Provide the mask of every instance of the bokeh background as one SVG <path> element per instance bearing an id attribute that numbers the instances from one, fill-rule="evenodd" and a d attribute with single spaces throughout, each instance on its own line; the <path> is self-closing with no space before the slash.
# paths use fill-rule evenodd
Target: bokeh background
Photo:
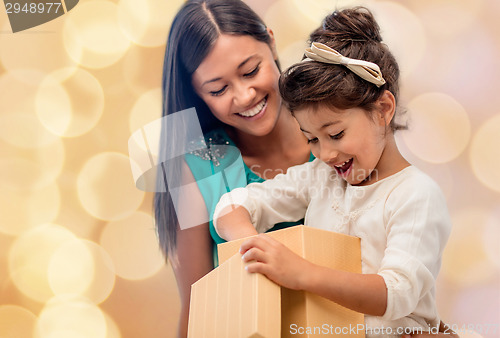
<path id="1" fill-rule="evenodd" d="M 182 0 L 107 0 L 87 1 L 83 0 L 69 13 L 51 22 L 23 32 L 12 34 L 4 9 L 0 9 L 0 337 L 81 338 L 174 337 L 179 311 L 179 300 L 171 267 L 164 263 L 157 247 L 152 217 L 152 195 L 136 189 L 131 174 L 127 146 L 128 139 L 134 131 L 161 116 L 160 86 L 164 46 L 171 21 Z M 331 9 L 363 4 L 370 8 L 379 20 L 386 42 L 394 52 L 402 68 L 402 105 L 406 108 L 411 130 L 398 134 L 398 143 L 408 159 L 435 179 L 445 192 L 454 227 L 444 257 L 437 290 L 437 301 L 443 320 L 456 327 L 475 330 L 469 336 L 500 337 L 500 76 L 500 2 L 496 0 L 455 0 L 359 1 L 247 0 L 248 4 L 257 11 L 274 31 L 282 63 L 285 67 L 300 59 L 307 35 Z"/>

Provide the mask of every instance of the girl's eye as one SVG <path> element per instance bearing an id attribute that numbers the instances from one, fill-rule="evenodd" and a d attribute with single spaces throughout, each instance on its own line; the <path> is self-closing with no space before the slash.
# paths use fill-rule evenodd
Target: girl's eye
<path id="1" fill-rule="evenodd" d="M 318 142 L 318 139 L 316 138 L 312 138 L 314 139 L 308 139 L 307 142 L 308 144 L 312 144 L 310 143 L 314 144 Z"/>
<path id="2" fill-rule="evenodd" d="M 259 71 L 260 67 L 260 62 L 253 70 L 247 73 L 243 74 L 244 77 L 252 77 L 256 75 Z"/>
<path id="3" fill-rule="evenodd" d="M 344 131 L 339 132 L 338 134 L 332 135 L 331 134 L 330 138 L 336 140 L 341 139 L 344 135 Z"/>
<path id="4" fill-rule="evenodd" d="M 224 86 L 223 88 L 217 91 L 209 91 L 210 95 L 215 96 L 219 96 L 223 94 L 226 90 L 227 86 Z"/>

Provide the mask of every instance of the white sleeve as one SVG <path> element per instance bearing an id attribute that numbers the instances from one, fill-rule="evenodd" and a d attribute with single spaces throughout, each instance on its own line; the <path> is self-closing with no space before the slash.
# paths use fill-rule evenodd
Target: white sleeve
<path id="1" fill-rule="evenodd" d="M 439 187 L 430 178 L 420 181 L 414 182 L 392 192 L 386 202 L 386 221 L 387 244 L 379 273 L 384 278 L 387 288 L 387 307 L 383 319 L 392 320 L 404 317 L 415 311 L 420 300 L 428 293 L 434 291 L 435 281 L 440 268 L 442 252 L 451 231 L 451 224 L 445 200 Z"/>
<path id="2" fill-rule="evenodd" d="M 276 223 L 299 220 L 305 216 L 306 210 L 309 203 L 309 187 L 314 176 L 315 161 L 292 167 L 288 169 L 286 174 L 279 174 L 275 178 L 259 183 L 252 183 L 244 188 L 238 188 L 222 196 L 215 209 L 213 220 L 214 226 L 217 232 L 217 219 L 221 214 L 222 210 L 231 205 L 243 206 L 250 213 L 252 223 L 259 233 L 264 232 L 273 227 Z"/>

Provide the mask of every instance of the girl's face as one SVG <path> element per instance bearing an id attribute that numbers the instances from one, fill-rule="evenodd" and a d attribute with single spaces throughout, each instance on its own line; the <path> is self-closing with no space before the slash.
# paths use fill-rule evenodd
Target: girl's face
<path id="1" fill-rule="evenodd" d="M 196 92 L 205 102 L 215 116 L 222 122 L 234 127 L 240 131 L 257 136 L 264 136 L 271 132 L 277 121 L 281 107 L 281 100 L 278 87 L 279 71 L 275 62 L 276 56 L 268 44 L 259 41 L 250 36 L 238 36 L 222 34 L 217 40 L 212 50 L 192 75 L 192 83 Z"/>
<path id="2" fill-rule="evenodd" d="M 391 152 L 385 152 L 388 137 L 393 137 L 393 133 L 387 127 L 392 117 L 377 112 L 370 116 L 365 110 L 358 108 L 344 109 L 333 109 L 324 105 L 320 105 L 315 109 L 308 107 L 295 111 L 294 114 L 304 134 L 310 144 L 312 153 L 318 158 L 336 170 L 339 176 L 352 185 L 365 185 L 373 183 L 379 179 L 387 176 L 393 161 Z"/>

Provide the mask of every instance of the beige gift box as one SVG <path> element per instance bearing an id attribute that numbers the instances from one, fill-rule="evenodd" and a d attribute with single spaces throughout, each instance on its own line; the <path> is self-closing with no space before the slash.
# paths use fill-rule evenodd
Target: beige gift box
<path id="1" fill-rule="evenodd" d="M 241 243 L 246 239 L 240 239 L 218 245 L 219 266 L 192 285 L 188 337 L 193 338 L 236 338 L 259 337 L 273 338 L 284 337 L 322 337 L 326 336 L 365 337 L 364 332 L 352 329 L 364 326 L 364 315 L 341 306 L 330 300 L 308 292 L 292 290 L 279 286 L 260 274 L 251 274 L 246 271 L 239 250 Z M 335 269 L 361 273 L 360 238 L 304 226 L 296 226 L 272 232 L 267 234 L 285 245 L 295 253 L 315 264 Z"/>

